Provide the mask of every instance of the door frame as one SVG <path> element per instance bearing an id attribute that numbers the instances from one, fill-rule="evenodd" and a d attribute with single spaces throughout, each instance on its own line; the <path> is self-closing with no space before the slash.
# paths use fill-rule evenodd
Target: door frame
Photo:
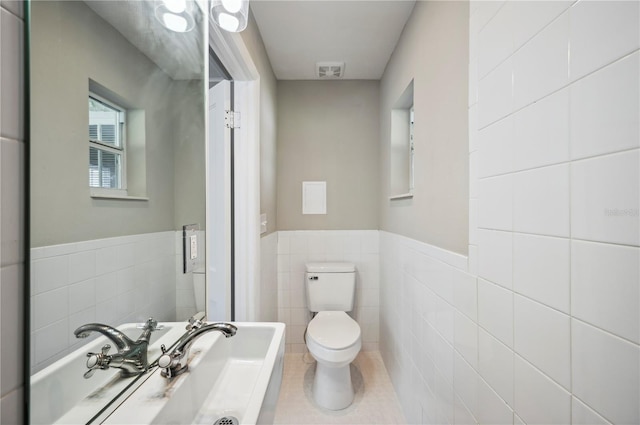
<path id="1" fill-rule="evenodd" d="M 240 112 L 240 126 L 233 131 L 234 154 L 233 159 L 234 239 L 233 243 L 234 249 L 234 277 L 235 321 L 258 321 L 260 317 L 260 198 L 260 143 L 259 139 L 260 113 L 259 101 L 260 97 L 260 76 L 240 33 L 232 33 L 222 30 L 210 20 L 209 25 L 209 44 L 233 79 L 233 100 L 235 112 Z M 207 278 L 207 289 L 210 284 Z"/>

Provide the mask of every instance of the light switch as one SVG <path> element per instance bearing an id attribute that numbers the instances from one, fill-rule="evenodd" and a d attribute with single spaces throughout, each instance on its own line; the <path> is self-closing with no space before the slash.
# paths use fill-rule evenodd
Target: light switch
<path id="1" fill-rule="evenodd" d="M 197 236 L 195 235 L 191 235 L 190 238 L 190 259 L 193 260 L 197 259 L 198 255 L 197 240 Z"/>
<path id="2" fill-rule="evenodd" d="M 183 270 L 184 274 L 193 272 L 197 268 L 198 248 L 198 241 L 197 232 L 199 228 L 198 224 L 183 225 L 183 237 L 182 241 L 183 253 Z"/>

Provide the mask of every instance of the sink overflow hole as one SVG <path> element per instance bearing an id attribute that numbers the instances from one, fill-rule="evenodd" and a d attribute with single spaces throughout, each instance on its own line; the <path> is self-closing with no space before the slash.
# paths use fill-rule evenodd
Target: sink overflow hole
<path id="1" fill-rule="evenodd" d="M 225 416 L 215 421 L 213 425 L 238 425 L 239 421 L 235 417 L 231 416 Z"/>

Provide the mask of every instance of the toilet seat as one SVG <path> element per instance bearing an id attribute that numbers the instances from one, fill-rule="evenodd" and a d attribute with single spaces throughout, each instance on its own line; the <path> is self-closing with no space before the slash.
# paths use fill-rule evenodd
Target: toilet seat
<path id="1" fill-rule="evenodd" d="M 324 311 L 317 314 L 311 321 L 308 326 L 307 333 L 307 338 L 327 349 L 334 350 L 343 350 L 349 348 L 355 344 L 360 340 L 361 332 L 359 324 L 344 312 L 340 311 Z"/>
<path id="2" fill-rule="evenodd" d="M 353 361 L 358 354 L 361 348 L 361 332 L 358 323 L 356 322 L 344 312 L 338 311 L 329 311 L 327 312 L 319 312 L 310 323 L 307 331 L 306 344 L 309 351 L 317 361 L 324 364 L 328 367 L 335 368 L 344 367 Z"/>

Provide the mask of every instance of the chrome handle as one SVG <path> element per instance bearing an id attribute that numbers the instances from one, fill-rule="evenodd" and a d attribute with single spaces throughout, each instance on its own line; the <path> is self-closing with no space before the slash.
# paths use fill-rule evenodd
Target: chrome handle
<path id="1" fill-rule="evenodd" d="M 108 343 L 102 347 L 102 348 L 100 353 L 93 353 L 91 352 L 87 353 L 87 360 L 86 365 L 89 370 L 83 375 L 86 380 L 92 376 L 96 369 L 107 369 L 111 360 L 111 356 L 107 354 L 111 347 Z"/>

